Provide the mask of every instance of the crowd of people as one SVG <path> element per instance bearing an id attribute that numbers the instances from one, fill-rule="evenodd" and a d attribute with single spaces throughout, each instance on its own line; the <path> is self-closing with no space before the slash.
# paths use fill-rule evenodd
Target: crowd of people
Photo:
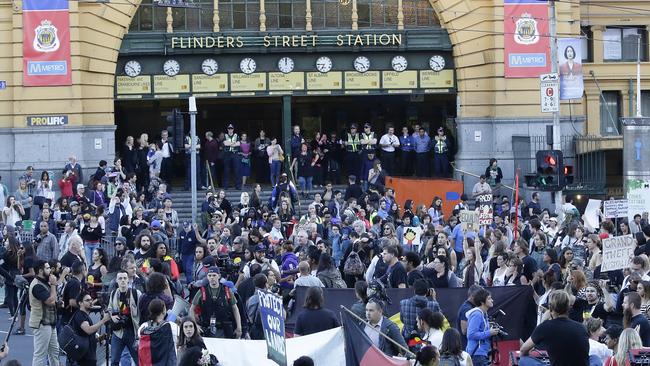
<path id="1" fill-rule="evenodd" d="M 110 342 L 110 364 L 215 364 L 201 337 L 263 339 L 258 289 L 281 295 L 287 313 L 304 306 L 293 331 L 299 337 L 340 326 L 339 316 L 324 307 L 324 288 L 352 288 L 359 300 L 349 308 L 366 322 L 363 328 L 371 341 L 387 355 L 406 355 L 413 336 L 423 340 L 415 350 L 422 365 L 490 365 L 491 338 L 500 332 L 488 322 L 488 311 L 494 305 L 489 289 L 502 286 L 531 286 L 537 309 L 536 328 L 521 349 L 521 365 L 535 364 L 536 358 L 526 356 L 533 347 L 546 350 L 553 365 L 629 365 L 629 349 L 650 345 L 650 265 L 648 260 L 650 232 L 648 213 L 614 222 L 603 217 L 598 228 L 587 227 L 569 195 L 559 212 L 542 207 L 539 192 L 513 203 L 502 184 L 503 173 L 493 158 L 471 193 L 452 208 L 438 196 L 428 206 L 396 198 L 396 192 L 382 184 L 386 175 L 449 175 L 449 143 L 441 127 L 433 139 L 419 126 L 414 126 L 415 134 L 405 127 L 401 136 L 395 136 L 392 126 L 378 139 L 366 123 L 362 134 L 352 125 L 347 136 L 319 135 L 307 142 L 296 125 L 291 140 L 290 164 L 284 162 L 284 152 L 276 139 L 268 140 L 262 131 L 252 143 L 229 124 L 228 132 L 216 138 L 209 131 L 200 145 L 207 172 L 198 184 L 212 187 L 204 194 L 199 222 L 181 221 L 173 205 L 171 159 L 175 151 L 165 130 L 157 142 L 149 144 L 147 135 L 127 139 L 124 151 L 110 165 L 104 160 L 87 180 L 75 157 L 71 156 L 55 186 L 47 170 L 36 176 L 31 165 L 19 179 L 13 195 L 3 186 L 4 201 L 0 274 L 5 280 L 5 305 L 11 316 L 19 318 L 16 334 L 23 335 L 29 307 L 28 325 L 34 337 L 33 365 L 57 365 L 65 347 L 60 345 L 60 336 L 72 333 L 89 341 L 85 353 L 66 353 L 70 364 L 93 365 L 98 362 L 97 342 Z M 632 234 L 638 245 L 629 268 L 601 273 L 602 241 L 608 237 Z M 436 288 L 468 287 L 468 299 L 458 310 L 458 323 L 445 330 L 445 316 L 437 301 Z M 474 198 L 487 194 L 494 195 L 492 224 L 469 228 L 460 221 L 462 211 L 475 208 Z M 384 301 L 377 295 L 387 288 L 409 288 L 414 296 L 400 302 L 401 328 L 388 318 Z M 244 187 L 253 166 L 257 180 L 266 175 L 272 183 L 270 200 L 262 200 L 262 185 L 253 183 L 251 191 L 242 191 L 238 202 L 230 202 L 225 195 L 231 180 L 236 188 Z M 308 287 L 305 304 L 295 304 L 296 287 Z M 334 189 L 339 174 L 348 178 L 344 189 Z M 95 339 L 108 324 L 112 330 L 108 339 Z M 419 243 L 408 233 L 419 232 Z"/>

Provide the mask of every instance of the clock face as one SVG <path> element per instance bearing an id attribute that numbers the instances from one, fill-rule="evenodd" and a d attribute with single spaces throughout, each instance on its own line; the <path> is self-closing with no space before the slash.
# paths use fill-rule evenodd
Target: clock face
<path id="1" fill-rule="evenodd" d="M 209 75 L 214 75 L 218 70 L 218 64 L 216 60 L 209 58 L 205 59 L 202 63 L 202 70 L 204 74 Z"/>
<path id="2" fill-rule="evenodd" d="M 333 63 L 331 59 L 330 58 L 326 56 L 322 56 L 317 59 L 316 63 L 316 67 L 319 72 L 324 73 L 328 72 L 332 69 Z"/>
<path id="3" fill-rule="evenodd" d="M 370 62 L 368 58 L 364 56 L 358 56 L 354 61 L 354 67 L 358 72 L 363 73 L 369 70 L 370 66 Z"/>
<path id="4" fill-rule="evenodd" d="M 174 76 L 178 74 L 180 70 L 180 65 L 178 61 L 171 59 L 165 62 L 163 66 L 163 70 L 169 77 Z"/>
<path id="5" fill-rule="evenodd" d="M 139 75 L 141 72 L 141 66 L 139 62 L 134 60 L 132 60 L 127 62 L 124 66 L 124 71 L 127 75 L 131 77 L 135 77 Z"/>
<path id="6" fill-rule="evenodd" d="M 394 71 L 401 72 L 407 69 L 407 65 L 408 65 L 407 59 L 403 56 L 394 56 L 391 61 L 391 65 Z"/>
<path id="7" fill-rule="evenodd" d="M 256 63 L 252 58 L 248 57 L 243 59 L 242 59 L 240 63 L 240 68 L 243 73 L 248 74 L 255 72 L 256 68 Z"/>
<path id="8" fill-rule="evenodd" d="M 278 62 L 278 67 L 281 72 L 286 73 L 284 74 L 289 73 L 293 71 L 295 65 L 293 60 L 289 57 L 282 57 Z"/>
<path id="9" fill-rule="evenodd" d="M 443 57 L 439 55 L 435 55 L 430 58 L 429 62 L 430 68 L 434 71 L 438 72 L 444 69 L 445 65 L 445 61 Z"/>

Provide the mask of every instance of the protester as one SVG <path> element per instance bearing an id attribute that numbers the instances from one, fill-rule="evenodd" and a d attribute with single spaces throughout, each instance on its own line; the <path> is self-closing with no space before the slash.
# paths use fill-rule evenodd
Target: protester
<path id="1" fill-rule="evenodd" d="M 402 354 L 407 347 L 406 343 L 397 326 L 384 315 L 384 304 L 380 301 L 372 299 L 366 304 L 366 318 L 368 322 L 364 329 L 365 334 L 368 336 L 374 345 L 387 355 L 394 356 Z M 388 341 L 383 337 L 379 335 L 378 331 L 382 333 L 394 341 L 395 343 Z M 401 346 L 401 347 L 396 346 L 395 342 Z"/>
<path id="2" fill-rule="evenodd" d="M 295 333 L 296 336 L 312 334 L 334 328 L 339 327 L 340 323 L 337 316 L 330 309 L 323 309 L 324 300 L 322 291 L 320 287 L 310 287 L 307 291 L 304 307 L 305 307 L 306 311 L 301 313 L 296 320 Z"/>

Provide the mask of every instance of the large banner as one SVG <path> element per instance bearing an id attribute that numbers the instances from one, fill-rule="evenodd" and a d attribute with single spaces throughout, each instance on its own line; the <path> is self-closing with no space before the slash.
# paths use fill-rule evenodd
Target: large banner
<path id="1" fill-rule="evenodd" d="M 634 250 L 636 247 L 636 242 L 632 235 L 619 236 L 603 239 L 602 243 L 603 247 L 602 254 L 602 259 L 601 272 L 624 269 L 628 267 L 630 263 L 630 259 L 634 254 Z"/>
<path id="2" fill-rule="evenodd" d="M 582 60 L 581 38 L 559 38 L 557 42 L 560 79 L 560 100 L 578 99 L 582 99 L 584 88 L 583 83 Z"/>
<path id="3" fill-rule="evenodd" d="M 646 179 L 640 178 L 636 179 L 628 177 L 627 180 L 627 188 L 626 197 L 628 201 L 628 218 L 629 222 L 633 221 L 636 214 L 643 215 L 644 212 L 650 212 L 650 179 Z"/>
<path id="4" fill-rule="evenodd" d="M 504 286 L 487 288 L 491 293 L 495 305 L 489 312 L 509 335 L 506 339 L 527 339 L 536 325 L 536 305 L 534 300 L 531 286 Z M 467 297 L 468 288 L 436 288 L 437 297 L 441 310 L 451 326 L 455 328 L 458 315 L 458 310 Z M 358 300 L 355 295 L 354 289 L 342 289 L 324 288 L 324 308 L 330 309 L 337 315 L 340 311 L 340 305 L 348 308 Z M 400 300 L 414 296 L 413 289 L 392 289 L 387 289 L 387 293 L 391 301 L 386 307 L 383 315 L 390 317 L 400 312 Z M 298 315 L 305 310 L 301 305 L 305 300 L 308 287 L 297 287 L 296 292 L 296 305 L 294 311 L 286 321 L 287 331 L 292 333 Z M 506 314 L 501 314 L 499 310 Z"/>
<path id="5" fill-rule="evenodd" d="M 537 78 L 541 74 L 550 73 L 549 24 L 548 5 L 546 1 L 534 0 L 504 0 L 504 54 L 505 78 Z"/>
<path id="6" fill-rule="evenodd" d="M 68 0 L 23 0 L 23 86 L 48 86 L 71 85 L 70 54 L 70 33 Z"/>
<path id="7" fill-rule="evenodd" d="M 287 356 L 285 334 L 284 317 L 283 302 L 281 297 L 266 291 L 256 290 L 259 298 L 261 317 L 267 348 L 267 357 L 281 366 L 287 366 Z"/>

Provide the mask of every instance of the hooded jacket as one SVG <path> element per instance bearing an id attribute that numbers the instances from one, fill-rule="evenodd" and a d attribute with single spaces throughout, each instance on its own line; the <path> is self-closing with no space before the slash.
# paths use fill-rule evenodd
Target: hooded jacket
<path id="1" fill-rule="evenodd" d="M 468 341 L 466 351 L 472 356 L 488 356 L 491 348 L 490 339 L 490 327 L 487 315 L 478 307 L 475 307 L 466 312 L 466 316 L 468 320 L 467 333 L 467 339 Z"/>

